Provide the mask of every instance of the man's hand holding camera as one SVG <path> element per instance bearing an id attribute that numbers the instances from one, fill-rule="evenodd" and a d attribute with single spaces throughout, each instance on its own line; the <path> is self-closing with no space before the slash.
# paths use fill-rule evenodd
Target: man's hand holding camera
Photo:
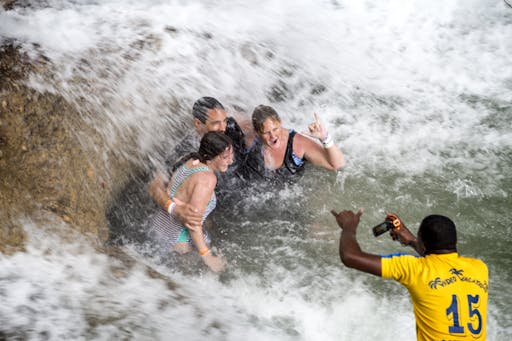
<path id="1" fill-rule="evenodd" d="M 424 251 L 423 247 L 419 243 L 416 237 L 413 235 L 400 218 L 398 218 L 400 221 L 400 228 L 395 228 L 390 230 L 390 234 L 392 239 L 396 241 L 397 239 L 403 246 L 410 246 L 416 250 L 418 254 L 423 255 Z"/>

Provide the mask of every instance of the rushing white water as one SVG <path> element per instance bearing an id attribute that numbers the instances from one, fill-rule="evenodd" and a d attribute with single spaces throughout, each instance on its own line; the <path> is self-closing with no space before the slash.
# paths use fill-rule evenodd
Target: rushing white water
<path id="1" fill-rule="evenodd" d="M 79 104 L 84 114 L 119 154 L 140 159 L 147 154 L 154 155 L 155 146 L 176 143 L 178 135 L 187 127 L 193 100 L 205 95 L 214 96 L 227 106 L 231 114 L 247 116 L 257 104 L 270 103 L 280 112 L 285 126 L 303 130 L 318 111 L 348 159 L 348 165 L 337 177 L 311 169 L 299 185 L 275 196 L 258 197 L 245 201 L 237 216 L 224 218 L 235 226 L 219 242 L 230 262 L 229 273 L 219 276 L 158 268 L 178 284 L 177 290 L 168 290 L 162 281 L 149 278 L 142 269 L 134 269 L 124 278 L 111 275 L 112 260 L 79 243 L 64 242 L 29 221 L 23 222 L 31 238 L 27 251 L 10 256 L 0 255 L 0 333 L 32 339 L 143 339 L 288 340 L 410 340 L 415 338 L 414 318 L 405 288 L 342 267 L 337 256 L 338 231 L 328 212 L 330 208 L 366 208 L 361 225 L 370 226 L 381 221 L 384 211 L 397 211 L 414 230 L 424 215 L 437 212 L 453 217 L 459 229 L 460 253 L 482 258 L 489 265 L 491 277 L 487 339 L 506 340 L 512 338 L 511 285 L 511 239 L 512 143 L 512 10 L 504 2 L 485 0 L 457 2 L 435 1 L 209 1 L 82 1 L 50 1 L 0 13 L 0 37 L 19 40 L 31 56 L 43 54 L 50 60 L 52 75 L 33 75 L 28 83 L 35 88 L 58 93 Z M 396 251 L 401 246 L 360 232 L 364 249 L 375 253 Z"/>

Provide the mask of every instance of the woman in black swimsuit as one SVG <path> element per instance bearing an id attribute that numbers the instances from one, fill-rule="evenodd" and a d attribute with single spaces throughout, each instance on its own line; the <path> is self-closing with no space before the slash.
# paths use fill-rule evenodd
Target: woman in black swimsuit
<path id="1" fill-rule="evenodd" d="M 308 136 L 296 132 L 292 129 L 286 129 L 281 126 L 281 120 L 277 112 L 271 106 L 260 105 L 254 109 L 252 116 L 253 127 L 257 135 L 252 144 L 246 156 L 242 171 L 243 176 L 247 179 L 261 178 L 272 180 L 285 181 L 289 178 L 302 172 L 306 161 L 329 170 L 337 170 L 343 167 L 345 163 L 343 154 L 333 141 L 315 112 L 315 121 L 309 125 L 309 132 Z M 319 139 L 319 144 L 313 139 Z"/>

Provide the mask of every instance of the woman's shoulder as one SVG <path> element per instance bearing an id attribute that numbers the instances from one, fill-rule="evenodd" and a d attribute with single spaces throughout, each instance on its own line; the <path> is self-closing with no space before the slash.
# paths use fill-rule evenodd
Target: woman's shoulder
<path id="1" fill-rule="evenodd" d="M 294 146 L 297 144 L 307 149 L 310 148 L 316 148 L 321 147 L 319 143 L 313 138 L 303 133 L 297 132 L 295 132 L 294 137 Z"/>
<path id="2" fill-rule="evenodd" d="M 207 181 L 211 181 L 212 179 L 216 179 L 216 175 L 214 173 L 206 164 L 202 163 L 198 160 L 188 160 L 183 166 L 187 169 L 186 170 L 190 175 L 191 176 L 197 175 L 196 177 Z"/>
<path id="3" fill-rule="evenodd" d="M 293 148 L 294 152 L 299 153 L 297 154 L 303 155 L 305 151 L 312 147 L 315 143 L 312 139 L 292 129 L 290 129 L 290 135 L 293 136 Z"/>
<path id="4" fill-rule="evenodd" d="M 211 172 L 212 170 L 204 163 L 196 159 L 190 159 L 184 164 L 185 168 L 189 170 L 189 171 L 198 172 L 204 171 L 207 172 Z"/>
<path id="5" fill-rule="evenodd" d="M 216 186 L 217 182 L 217 178 L 214 172 L 208 171 L 202 171 L 194 173 L 191 177 L 190 177 L 195 186 L 198 187 L 202 188 L 205 190 L 213 192 Z"/>

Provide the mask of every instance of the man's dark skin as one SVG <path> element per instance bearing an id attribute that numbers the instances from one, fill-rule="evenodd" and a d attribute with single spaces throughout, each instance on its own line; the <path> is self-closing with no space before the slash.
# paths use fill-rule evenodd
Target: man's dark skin
<path id="1" fill-rule="evenodd" d="M 339 252 L 341 260 L 345 266 L 352 268 L 378 276 L 382 276 L 381 256 L 362 251 L 356 238 L 356 230 L 363 212 L 360 208 L 355 214 L 353 211 L 345 210 L 338 213 L 334 210 L 331 210 L 332 215 L 336 218 L 337 223 L 342 230 L 339 247 Z M 416 250 L 420 255 L 424 255 L 424 248 L 421 242 L 410 232 L 406 226 L 402 223 L 400 229 L 391 231 L 392 240 L 399 240 L 404 246 L 410 246 Z"/>
<path id="2" fill-rule="evenodd" d="M 456 245 L 457 241 L 455 224 L 447 217 L 440 215 L 430 215 L 424 218 L 419 227 L 417 239 L 400 220 L 390 232 L 393 239 L 415 249 L 421 257 L 416 257 L 400 254 L 382 256 L 365 252 L 361 248 L 357 240 L 356 233 L 362 212 L 361 208 L 356 212 L 346 210 L 339 212 L 331 211 L 341 229 L 339 252 L 342 263 L 348 267 L 388 279 L 392 279 L 406 287 L 413 303 L 416 323 L 417 340 L 460 340 L 464 339 L 485 340 L 485 321 L 487 306 L 488 268 L 482 260 L 459 256 Z M 448 284 L 454 286 L 449 289 L 437 291 L 436 281 L 446 274 L 450 275 Z M 467 298 L 468 306 L 467 311 L 457 304 Z M 479 283 L 475 285 L 466 282 Z M 456 273 L 462 277 L 455 277 Z"/>

